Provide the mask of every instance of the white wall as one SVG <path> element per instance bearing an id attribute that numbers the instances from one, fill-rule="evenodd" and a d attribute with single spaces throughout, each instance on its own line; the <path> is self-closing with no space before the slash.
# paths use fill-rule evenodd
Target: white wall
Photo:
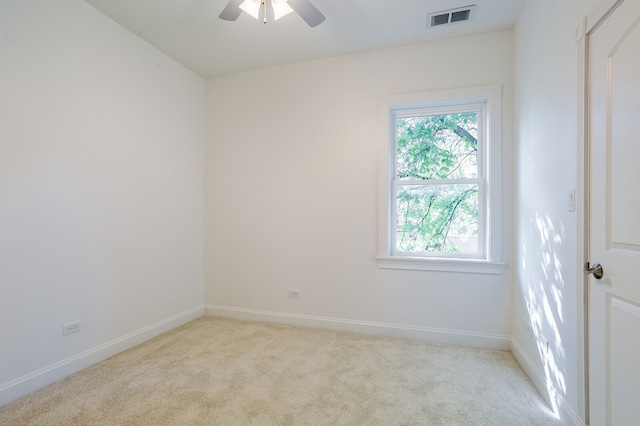
<path id="1" fill-rule="evenodd" d="M 578 46 L 576 42 L 576 28 L 597 5 L 597 0 L 574 0 L 559 2 L 552 0 L 527 1 L 515 30 L 516 82 L 516 248 L 516 285 L 514 293 L 513 339 L 514 351 L 542 392 L 548 395 L 553 405 L 567 424 L 580 423 L 584 420 L 584 399 L 582 393 L 582 367 L 580 360 L 581 277 L 577 243 L 578 233 L 576 212 L 568 212 L 568 192 L 577 187 L 578 87 Z M 523 319 L 532 325 L 533 337 L 522 325 Z M 550 342 L 547 353 L 545 341 Z"/>
<path id="2" fill-rule="evenodd" d="M 503 31 L 325 59 L 210 79 L 207 84 L 205 212 L 205 303 L 210 314 L 392 334 L 487 346 L 508 347 L 511 319 L 511 273 L 488 275 L 377 269 L 375 258 L 377 246 L 378 148 L 378 98 L 391 94 L 502 83 L 504 90 L 505 219 L 511 217 L 512 99 L 512 31 Z M 510 263 L 511 221 L 505 221 L 505 260 Z M 288 289 L 300 290 L 301 299 L 287 298 Z"/>
<path id="3" fill-rule="evenodd" d="M 203 287 L 203 199 L 204 81 L 80 0 L 3 0 L 0 4 L 0 284 L 0 404 L 202 313 Z M 63 337 L 61 325 L 81 320 L 82 332 Z"/>

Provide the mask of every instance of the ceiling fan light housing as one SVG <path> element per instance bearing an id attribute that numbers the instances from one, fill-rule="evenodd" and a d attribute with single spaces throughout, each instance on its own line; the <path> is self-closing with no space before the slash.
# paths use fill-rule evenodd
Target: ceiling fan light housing
<path id="1" fill-rule="evenodd" d="M 244 0 L 244 2 L 239 6 L 242 10 L 256 19 L 259 19 L 260 10 L 261 4 L 261 0 Z"/>
<path id="2" fill-rule="evenodd" d="M 289 14 L 294 11 L 289 5 L 287 0 L 271 0 L 271 2 L 274 14 L 274 20 L 278 20 L 280 18 Z"/>
<path id="3" fill-rule="evenodd" d="M 314 27 L 324 22 L 325 17 L 313 4 L 311 0 L 267 0 L 251 0 L 229 0 L 222 12 L 220 13 L 219 18 L 228 21 L 234 21 L 244 12 L 259 20 L 262 14 L 265 25 L 268 18 L 276 20 L 295 11 L 310 27 Z"/>

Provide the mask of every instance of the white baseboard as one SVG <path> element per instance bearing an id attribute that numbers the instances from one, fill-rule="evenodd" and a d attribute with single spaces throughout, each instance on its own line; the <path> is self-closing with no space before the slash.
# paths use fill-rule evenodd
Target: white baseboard
<path id="1" fill-rule="evenodd" d="M 442 329 L 354 320 L 267 311 L 212 305 L 205 305 L 205 315 L 252 321 L 257 321 L 326 329 L 376 335 L 414 339 L 441 343 L 470 346 L 493 349 L 510 350 L 510 337 L 506 336 L 477 333 L 463 331 Z"/>
<path id="2" fill-rule="evenodd" d="M 534 385 L 552 410 L 556 411 L 557 416 L 564 425 L 579 426 L 585 426 L 585 422 L 569 405 L 566 400 L 559 392 L 547 385 L 547 381 L 545 375 L 532 360 L 524 350 L 517 340 L 511 339 L 511 352 L 530 378 Z"/>
<path id="3" fill-rule="evenodd" d="M 172 329 L 204 315 L 204 306 L 199 306 L 189 310 L 153 324 L 59 362 L 6 383 L 0 385 L 0 407 L 26 395 L 104 360 L 116 354 L 140 344 Z"/>

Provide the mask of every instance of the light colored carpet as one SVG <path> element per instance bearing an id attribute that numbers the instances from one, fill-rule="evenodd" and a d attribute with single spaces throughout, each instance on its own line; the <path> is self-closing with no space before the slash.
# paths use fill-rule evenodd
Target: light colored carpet
<path id="1" fill-rule="evenodd" d="M 523 371 L 509 352 L 433 344 L 421 341 L 372 336 L 210 317 L 203 317 L 5 406 L 0 408 L 0 424 L 5 425 L 551 425 L 559 425 Z"/>

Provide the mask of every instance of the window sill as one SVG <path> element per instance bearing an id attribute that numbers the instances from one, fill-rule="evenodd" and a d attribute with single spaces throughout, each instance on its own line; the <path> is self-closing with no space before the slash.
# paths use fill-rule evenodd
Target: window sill
<path id="1" fill-rule="evenodd" d="M 466 259 L 457 259 L 445 258 L 441 259 L 416 257 L 405 257 L 377 256 L 376 261 L 379 269 L 392 269 L 415 270 L 429 271 L 452 272 L 501 275 L 507 267 L 506 263 L 488 261 L 484 260 Z"/>

